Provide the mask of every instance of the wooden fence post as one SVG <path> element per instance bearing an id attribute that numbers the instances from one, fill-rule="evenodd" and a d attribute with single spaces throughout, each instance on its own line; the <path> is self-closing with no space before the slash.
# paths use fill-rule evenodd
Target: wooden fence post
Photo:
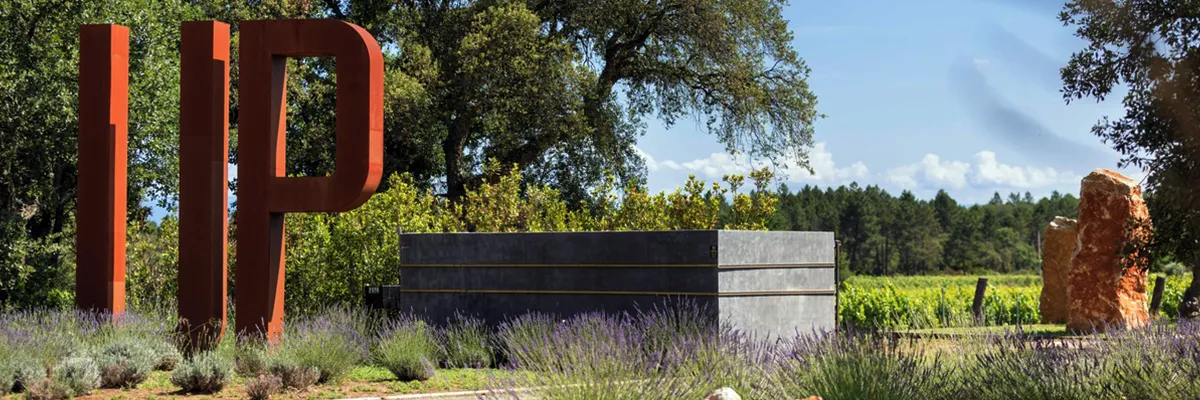
<path id="1" fill-rule="evenodd" d="M 977 325 L 982 325 L 983 321 L 982 314 L 982 310 L 983 302 L 988 280 L 984 277 L 980 277 L 977 282 L 972 308 L 973 316 Z"/>
<path id="2" fill-rule="evenodd" d="M 1156 279 L 1149 312 L 1151 320 L 1157 317 L 1160 308 L 1165 285 L 1166 283 L 1166 278 L 1162 276 L 1158 276 Z"/>

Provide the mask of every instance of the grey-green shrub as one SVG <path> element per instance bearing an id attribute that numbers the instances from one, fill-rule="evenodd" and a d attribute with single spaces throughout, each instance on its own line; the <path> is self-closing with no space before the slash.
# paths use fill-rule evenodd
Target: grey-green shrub
<path id="1" fill-rule="evenodd" d="M 250 380 L 246 384 L 246 392 L 248 397 L 253 400 L 265 400 L 270 398 L 271 394 L 278 392 L 283 386 L 282 380 L 278 376 L 271 374 L 262 374 Z"/>
<path id="2" fill-rule="evenodd" d="M 316 367 L 310 366 L 286 356 L 272 358 L 269 369 L 270 373 L 279 377 L 284 387 L 300 390 L 304 390 L 317 383 L 320 377 L 320 370 Z"/>
<path id="3" fill-rule="evenodd" d="M 97 365 L 91 358 L 80 356 L 70 356 L 61 361 L 53 370 L 53 380 L 69 390 L 72 396 L 79 396 L 87 394 L 101 385 L 101 375 L 100 370 Z"/>
<path id="4" fill-rule="evenodd" d="M 159 340 L 154 342 L 155 364 L 154 369 L 162 371 L 172 371 L 182 360 L 183 356 L 175 345 L 169 340 Z"/>
<path id="5" fill-rule="evenodd" d="M 376 363 L 392 372 L 398 379 L 407 381 L 414 380 L 424 381 L 433 377 L 435 373 L 435 366 L 433 360 L 436 356 L 437 348 L 436 340 L 428 326 L 424 322 L 416 321 L 401 320 L 381 334 L 378 342 L 374 350 L 374 359 Z"/>
<path id="6" fill-rule="evenodd" d="M 187 393 L 214 393 L 220 391 L 230 380 L 233 374 L 233 366 L 230 361 L 212 352 L 206 352 L 194 356 L 191 360 L 186 360 L 173 371 L 170 381 Z"/>
<path id="7" fill-rule="evenodd" d="M 0 397 L 10 392 L 14 386 L 15 376 L 16 372 L 15 367 L 10 359 L 0 359 Z"/>
<path id="8" fill-rule="evenodd" d="M 324 383 L 338 380 L 352 369 L 367 359 L 370 354 L 370 345 L 368 337 L 364 334 L 367 316 L 363 313 L 343 308 L 330 308 L 319 312 L 310 317 L 300 317 L 292 324 L 286 328 L 278 348 L 278 357 L 283 357 L 304 366 L 317 368 L 319 375 L 318 383 Z"/>
<path id="9" fill-rule="evenodd" d="M 455 317 L 440 334 L 440 358 L 445 366 L 451 368 L 484 368 L 493 366 L 494 354 L 491 337 L 482 320 L 456 313 Z"/>
<path id="10" fill-rule="evenodd" d="M 24 391 L 31 385 L 47 376 L 47 371 L 44 365 L 38 360 L 31 357 L 19 356 L 12 359 L 11 361 L 14 372 L 12 391 L 19 393 Z"/>
<path id="11" fill-rule="evenodd" d="M 261 374 L 268 372 L 269 366 L 268 356 L 266 347 L 259 343 L 252 341 L 237 344 L 235 352 L 235 371 L 237 375 L 248 378 L 255 377 Z"/>
<path id="12" fill-rule="evenodd" d="M 101 372 L 101 386 L 107 388 L 132 388 L 145 381 L 154 369 L 157 360 L 151 347 L 143 341 L 132 338 L 122 338 L 114 341 L 105 346 L 98 351 L 96 357 Z"/>
<path id="13" fill-rule="evenodd" d="M 28 400 L 67 400 L 73 398 L 72 390 L 61 381 L 47 377 L 45 377 L 32 382 L 25 390 L 25 398 Z"/>

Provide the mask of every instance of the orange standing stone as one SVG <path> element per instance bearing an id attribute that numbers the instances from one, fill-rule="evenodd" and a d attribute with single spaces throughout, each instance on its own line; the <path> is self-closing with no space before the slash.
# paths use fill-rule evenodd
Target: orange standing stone
<path id="1" fill-rule="evenodd" d="M 1135 254 L 1122 254 L 1126 244 L 1147 239 L 1151 233 L 1148 227 L 1149 213 L 1138 185 L 1130 179 L 1116 172 L 1097 168 L 1082 180 L 1078 221 L 1079 248 L 1072 262 L 1068 275 L 1068 295 L 1070 302 L 1067 329 L 1073 332 L 1142 327 L 1149 321 L 1146 290 L 1148 265 Z M 1144 221 L 1146 225 L 1134 225 L 1133 221 Z"/>

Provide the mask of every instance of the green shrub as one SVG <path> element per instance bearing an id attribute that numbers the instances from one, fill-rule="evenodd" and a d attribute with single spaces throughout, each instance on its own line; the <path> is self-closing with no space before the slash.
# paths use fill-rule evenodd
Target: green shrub
<path id="1" fill-rule="evenodd" d="M 367 330 L 367 316 L 360 311 L 339 307 L 321 310 L 312 316 L 298 317 L 285 331 L 278 348 L 278 356 L 294 361 L 303 366 L 318 368 L 319 376 L 318 383 L 326 383 L 339 379 L 370 356 L 370 346 L 369 339 L 363 332 Z"/>
<path id="2" fill-rule="evenodd" d="M 161 371 L 172 371 L 182 360 L 182 355 L 176 346 L 169 340 L 160 340 L 155 341 L 154 352 L 156 357 L 154 369 Z"/>
<path id="3" fill-rule="evenodd" d="M 266 346 L 260 343 L 252 341 L 243 342 L 238 344 L 235 351 L 235 371 L 237 375 L 248 378 L 255 377 L 261 374 L 268 372 L 269 366 L 269 360 Z"/>
<path id="4" fill-rule="evenodd" d="M 555 349 L 549 348 L 544 344 L 555 334 L 556 319 L 549 314 L 535 312 L 521 315 L 500 324 L 497 340 L 502 349 L 503 361 L 507 366 L 515 368 L 522 368 L 535 365 L 548 365 L 556 356 Z"/>
<path id="5" fill-rule="evenodd" d="M 10 359 L 0 359 L 0 397 L 8 393 L 13 389 L 15 381 L 16 369 L 13 363 Z"/>
<path id="6" fill-rule="evenodd" d="M 101 386 L 105 388 L 132 388 L 145 381 L 154 369 L 156 362 L 156 357 L 150 345 L 143 341 L 132 338 L 120 338 L 101 348 L 96 357 L 100 369 L 101 381 Z"/>
<path id="7" fill-rule="evenodd" d="M 228 360 L 213 352 L 206 352 L 196 355 L 192 359 L 184 361 L 172 374 L 171 382 L 188 393 L 214 393 L 220 391 L 230 380 L 233 374 L 233 367 Z"/>
<path id="8" fill-rule="evenodd" d="M 262 374 L 246 382 L 246 392 L 248 397 L 253 400 L 265 400 L 270 398 L 271 394 L 278 392 L 283 386 L 283 382 L 278 376 L 271 374 Z"/>
<path id="9" fill-rule="evenodd" d="M 87 394 L 101 385 L 101 372 L 96 363 L 91 358 L 76 356 L 72 356 L 65 359 L 54 368 L 53 375 L 53 380 L 57 383 L 67 388 L 72 396 L 81 396 Z"/>
<path id="10" fill-rule="evenodd" d="M 441 330 L 439 343 L 440 355 L 443 364 L 450 368 L 484 368 L 493 366 L 494 354 L 491 338 L 487 329 L 482 320 L 456 313 L 455 317 L 450 321 L 446 328 Z"/>
<path id="11" fill-rule="evenodd" d="M 47 376 L 47 371 L 44 365 L 39 361 L 33 358 L 24 356 L 18 356 L 11 361 L 14 372 L 13 379 L 13 392 L 22 392 L 34 383 L 39 381 Z"/>
<path id="12" fill-rule="evenodd" d="M 320 371 L 317 367 L 306 365 L 289 357 L 284 356 L 272 359 L 269 368 L 270 373 L 280 378 L 283 387 L 299 390 L 305 390 L 318 382 L 320 375 Z"/>
<path id="13" fill-rule="evenodd" d="M 70 388 L 60 381 L 48 377 L 35 380 L 31 385 L 30 384 L 25 392 L 25 398 L 29 400 L 66 400 L 74 397 Z"/>
<path id="14" fill-rule="evenodd" d="M 382 333 L 374 350 L 374 361 L 391 372 L 399 379 L 405 381 L 417 380 L 424 381 L 433 377 L 435 373 L 435 366 L 433 361 L 436 357 L 437 347 L 436 341 L 429 327 L 423 322 L 402 321 Z"/>

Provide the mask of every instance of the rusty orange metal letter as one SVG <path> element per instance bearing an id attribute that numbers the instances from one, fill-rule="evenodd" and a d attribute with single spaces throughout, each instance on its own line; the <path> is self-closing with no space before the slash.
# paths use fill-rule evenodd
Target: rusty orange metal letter
<path id="1" fill-rule="evenodd" d="M 282 329 L 284 290 L 284 212 L 346 212 L 365 203 L 377 188 L 382 174 L 383 66 L 381 50 L 373 37 L 359 26 L 334 19 L 243 21 L 240 26 L 239 183 L 237 287 L 237 331 L 278 337 Z M 201 325 L 218 340 L 226 322 L 227 183 L 229 70 L 229 25 L 214 20 L 183 23 L 181 64 L 179 314 L 196 340 Z M 122 313 L 124 305 L 128 68 L 128 28 L 117 25 L 86 25 L 81 27 L 79 147 L 79 180 L 77 306 Z M 286 57 L 336 57 L 336 142 L 335 171 L 327 177 L 286 177 L 286 68 Z"/>
<path id="2" fill-rule="evenodd" d="M 219 342 L 225 328 L 227 299 L 228 171 L 228 144 L 230 32 L 228 24 L 212 21 L 188 21 L 181 26 L 180 149 L 178 304 L 181 325 L 195 345 L 209 345 Z"/>
<path id="3" fill-rule="evenodd" d="M 84 25 L 80 27 L 78 138 L 78 174 L 76 226 L 76 306 L 81 309 L 119 314 L 125 311 L 126 214 L 128 69 L 129 29 L 123 26 L 107 24 L 103 25 Z"/>
<path id="4" fill-rule="evenodd" d="M 237 220 L 237 331 L 263 333 L 274 340 L 281 333 L 284 295 L 284 212 L 334 212 L 351 210 L 363 204 L 376 190 L 382 174 L 383 80 L 382 54 L 377 43 L 369 33 L 356 25 L 336 20 L 267 20 L 242 22 L 240 26 L 239 148 L 239 200 Z M 285 161 L 286 103 L 286 57 L 336 56 L 336 160 L 333 175 L 325 177 L 286 177 Z"/>

